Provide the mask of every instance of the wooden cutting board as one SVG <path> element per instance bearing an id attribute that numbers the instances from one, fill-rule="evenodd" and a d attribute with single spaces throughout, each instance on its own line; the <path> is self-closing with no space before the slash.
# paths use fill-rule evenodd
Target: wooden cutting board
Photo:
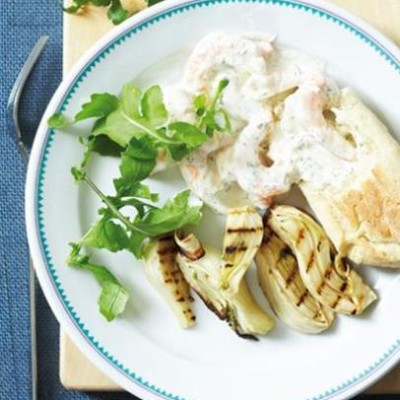
<path id="1" fill-rule="evenodd" d="M 103 9 L 89 8 L 83 15 L 75 16 L 64 14 L 64 47 L 63 70 L 66 74 L 86 50 L 101 37 L 113 27 L 107 20 Z M 66 335 L 61 332 L 60 349 L 60 378 L 63 385 L 68 389 L 81 390 L 91 390 L 104 391 L 119 390 L 119 388 L 87 360 L 73 344 Z M 400 45 L 400 0 L 330 0 L 334 3 L 366 20 L 393 40 Z M 391 393 L 400 393 L 400 366 L 399 366 L 369 390 L 368 393 L 382 394 Z M 141 9 L 143 5 L 142 0 L 121 0 L 125 7 L 132 11 Z"/>

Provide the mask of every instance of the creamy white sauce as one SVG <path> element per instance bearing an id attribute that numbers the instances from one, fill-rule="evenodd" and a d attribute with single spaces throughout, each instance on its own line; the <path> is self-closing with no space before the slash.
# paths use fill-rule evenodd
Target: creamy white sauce
<path id="1" fill-rule="evenodd" d="M 188 59 L 182 80 L 174 85 L 163 88 L 164 97 L 171 120 L 194 121 L 193 96 L 203 93 L 210 97 L 222 79 L 229 79 L 229 84 L 222 96 L 221 104 L 230 116 L 233 133 L 222 135 L 218 134 L 211 140 L 180 163 L 182 174 L 188 185 L 197 195 L 218 212 L 224 213 L 229 208 L 251 203 L 261 209 L 267 208 L 275 195 L 289 191 L 292 184 L 310 181 L 318 188 L 333 182 L 342 183 L 351 177 L 354 169 L 355 149 L 321 113 L 334 100 L 337 90 L 334 85 L 327 83 L 324 70 L 324 62 L 291 49 L 275 49 L 272 35 L 254 34 L 232 34 L 218 33 L 207 36 L 199 42 Z M 281 94 L 290 89 L 294 91 L 280 98 Z"/>
<path id="2" fill-rule="evenodd" d="M 321 189 L 330 184 L 341 186 L 345 180 L 350 178 L 353 170 L 353 162 L 355 158 L 355 148 L 348 142 L 331 126 L 327 122 L 322 114 L 325 98 L 324 88 L 307 84 L 299 87 L 298 91 L 286 99 L 283 111 L 280 117 L 279 126 L 275 129 L 270 148 L 269 153 L 272 160 L 280 160 L 285 153 L 290 156 L 291 162 L 286 174 L 290 176 L 291 183 L 312 181 L 315 187 Z"/>

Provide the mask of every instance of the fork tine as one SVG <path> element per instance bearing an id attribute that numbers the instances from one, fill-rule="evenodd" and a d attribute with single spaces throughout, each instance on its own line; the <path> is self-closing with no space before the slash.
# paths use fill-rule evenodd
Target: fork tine
<path id="1" fill-rule="evenodd" d="M 25 162 L 28 163 L 29 158 L 29 154 L 23 142 L 23 135 L 20 128 L 18 116 L 19 114 L 19 104 L 20 98 L 27 80 L 44 48 L 49 38 L 48 36 L 41 36 L 33 48 L 19 74 L 15 82 L 10 94 L 7 105 L 8 122 L 13 131 L 18 145 Z"/>

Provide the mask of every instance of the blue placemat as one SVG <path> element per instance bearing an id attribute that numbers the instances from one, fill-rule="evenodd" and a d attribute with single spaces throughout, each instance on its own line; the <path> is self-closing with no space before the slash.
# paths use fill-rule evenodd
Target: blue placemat
<path id="1" fill-rule="evenodd" d="M 62 39 L 62 14 L 58 0 L 42 0 L 38 1 L 26 0 L 0 0 L 0 59 L 1 63 L 0 82 L 0 163 L 1 167 L 0 192 L 0 349 L 0 400 L 22 400 L 30 398 L 30 356 L 28 282 L 28 251 L 25 236 L 24 213 L 24 190 L 25 168 L 16 146 L 6 124 L 6 102 L 13 83 L 18 73 L 36 40 L 43 34 L 50 35 L 50 41 L 27 85 L 22 99 L 20 117 L 22 129 L 31 140 L 44 110 L 51 96 L 61 80 Z M 39 400 L 73 400 L 94 399 L 113 400 L 136 399 L 125 393 L 79 393 L 65 390 L 60 383 L 58 375 L 59 339 L 59 327 L 48 306 L 39 288 L 37 288 L 37 313 L 39 380 Z M 399 396 L 378 396 L 381 400 L 400 398 Z"/>
<path id="2" fill-rule="evenodd" d="M 0 141 L 0 157 L 1 169 L 0 192 L 0 314 L 0 400 L 22 400 L 30 398 L 30 358 L 28 280 L 28 251 L 25 236 L 24 213 L 24 191 L 25 167 L 6 124 L 5 108 L 9 93 L 18 73 L 36 41 L 43 34 L 49 35 L 50 39 L 42 56 L 25 89 L 21 103 L 20 120 L 23 131 L 32 140 L 36 127 L 49 100 L 61 80 L 62 40 L 62 13 L 59 0 L 42 0 L 38 1 L 26 0 L 0 0 L 0 122 L 1 126 Z M 59 327 L 48 306 L 39 288 L 37 288 L 38 359 L 39 363 L 39 400 L 112 399 L 114 400 L 135 399 L 126 393 L 116 394 L 90 394 L 66 391 L 61 385 L 58 376 L 59 338 Z"/>

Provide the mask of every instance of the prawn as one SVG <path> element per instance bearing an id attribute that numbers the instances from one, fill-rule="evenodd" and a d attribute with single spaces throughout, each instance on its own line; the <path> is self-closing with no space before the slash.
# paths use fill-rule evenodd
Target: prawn
<path id="1" fill-rule="evenodd" d="M 292 182 L 289 180 L 291 166 L 290 159 L 283 157 L 276 161 L 271 159 L 268 155 L 268 149 L 270 140 L 273 135 L 274 123 L 271 113 L 265 110 L 264 114 L 252 119 L 239 136 L 235 144 L 234 151 L 234 167 L 235 177 L 240 187 L 248 194 L 252 204 L 263 211 L 271 205 L 275 196 L 282 193 L 289 191 Z"/>
<path id="2" fill-rule="evenodd" d="M 226 214 L 230 208 L 239 207 L 250 204 L 247 194 L 239 187 L 232 172 L 232 158 L 234 138 L 225 135 L 220 139 L 214 139 L 204 145 L 181 161 L 179 166 L 183 177 L 190 189 L 206 203 L 218 213 Z"/>

